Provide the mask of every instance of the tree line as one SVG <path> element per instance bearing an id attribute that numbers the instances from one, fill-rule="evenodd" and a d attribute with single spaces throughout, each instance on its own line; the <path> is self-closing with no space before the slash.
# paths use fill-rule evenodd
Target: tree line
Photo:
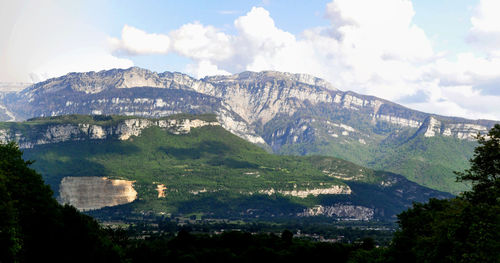
<path id="1" fill-rule="evenodd" d="M 142 239 L 132 236 L 124 229 L 103 228 L 92 218 L 82 214 L 69 205 L 61 205 L 52 197 L 53 193 L 36 171 L 30 168 L 31 161 L 23 160 L 22 153 L 15 143 L 0 144 L 0 262 L 142 262 L 157 261 L 188 262 L 238 262 L 261 261 L 289 262 L 313 260 L 321 260 L 339 262 L 500 262 L 500 125 L 496 125 L 485 135 L 478 135 L 478 144 L 470 161 L 470 168 L 462 172 L 456 172 L 457 180 L 471 183 L 472 189 L 454 198 L 442 200 L 432 199 L 425 203 L 416 203 L 409 209 L 398 215 L 399 229 L 388 246 L 376 247 L 372 239 L 366 238 L 350 244 L 315 242 L 294 237 L 290 231 L 285 230 L 281 235 L 269 234 L 253 235 L 247 232 L 229 232 L 218 235 L 192 234 L 183 229 L 174 236 L 154 236 Z"/>

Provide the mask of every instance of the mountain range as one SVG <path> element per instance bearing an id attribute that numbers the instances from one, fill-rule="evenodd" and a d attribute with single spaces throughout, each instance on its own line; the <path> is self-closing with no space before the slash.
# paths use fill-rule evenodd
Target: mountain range
<path id="1" fill-rule="evenodd" d="M 489 120 L 473 120 L 443 116 L 417 111 L 377 97 L 338 90 L 325 80 L 304 74 L 295 74 L 271 71 L 259 72 L 244 72 L 234 75 L 206 77 L 202 79 L 195 79 L 185 74 L 174 72 L 158 73 L 134 67 L 127 69 L 118 69 L 96 72 L 74 73 L 35 84 L 19 92 L 3 93 L 0 97 L 0 121 L 21 121 L 32 118 L 76 114 L 137 116 L 152 118 L 159 118 L 179 113 L 200 114 L 215 114 L 217 120 L 224 129 L 271 152 L 284 155 L 322 155 L 336 157 L 371 168 L 401 174 L 410 180 L 431 188 L 456 194 L 468 188 L 467 185 L 456 183 L 453 171 L 465 169 L 476 145 L 474 137 L 478 132 L 483 134 L 497 122 Z M 16 134 L 3 130 L 3 137 L 16 138 Z"/>

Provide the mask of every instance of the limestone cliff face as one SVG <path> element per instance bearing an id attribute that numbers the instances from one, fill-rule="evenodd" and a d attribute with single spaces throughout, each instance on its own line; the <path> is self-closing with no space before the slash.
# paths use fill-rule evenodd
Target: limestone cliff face
<path id="1" fill-rule="evenodd" d="M 0 120 L 22 120 L 34 117 L 42 117 L 72 114 L 109 114 L 158 118 L 178 113 L 202 114 L 215 113 L 218 121 L 223 128 L 248 141 L 262 145 L 278 153 L 306 155 L 311 154 L 324 154 L 338 156 L 354 162 L 377 167 L 376 160 L 383 160 L 380 156 L 373 160 L 357 159 L 359 148 L 366 152 L 389 141 L 395 145 L 405 144 L 414 135 L 429 137 L 435 136 L 450 137 L 471 141 L 478 132 L 484 133 L 494 125 L 495 121 L 473 120 L 434 115 L 413 110 L 380 98 L 337 90 L 325 80 L 308 75 L 272 71 L 256 72 L 244 72 L 228 76 L 216 76 L 197 79 L 181 73 L 158 73 L 134 67 L 129 69 L 117 69 L 97 72 L 73 73 L 36 84 L 16 93 L 6 94 L 0 97 Z M 86 136 L 96 140 L 116 136 L 125 139 L 138 134 L 142 129 L 154 124 L 143 121 L 129 121 L 129 123 L 112 129 L 90 125 L 86 127 L 68 126 L 53 127 L 35 140 L 26 138 L 22 132 L 13 132 L 0 128 L 0 140 L 16 140 L 25 149 L 37 144 L 80 139 Z M 323 145 L 338 145 L 336 149 L 326 149 Z"/>
<path id="2" fill-rule="evenodd" d="M 363 220 L 365 221 L 373 219 L 374 215 L 374 209 L 362 206 L 346 205 L 339 204 L 334 206 L 323 206 L 321 205 L 306 209 L 302 212 L 297 215 L 303 217 L 317 216 L 324 215 L 322 216 L 343 218 L 345 220 Z"/>
<path id="3" fill-rule="evenodd" d="M 71 114 L 106 114 L 129 115 L 148 117 L 160 117 L 178 113 L 216 113 L 222 126 L 241 137 L 253 142 L 278 145 L 269 134 L 277 130 L 265 131 L 266 124 L 275 121 L 296 121 L 299 115 L 315 115 L 316 119 L 338 120 L 341 124 L 353 126 L 353 122 L 363 122 L 374 127 L 383 122 L 403 128 L 419 128 L 430 115 L 409 109 L 382 99 L 338 90 L 325 80 L 304 74 L 294 74 L 274 71 L 254 72 L 245 72 L 229 76 L 216 76 L 196 79 L 181 73 L 158 73 L 134 67 L 127 69 L 116 69 L 97 72 L 73 73 L 36 84 L 18 93 L 0 99 L 0 120 L 21 120 L 32 117 Z M 437 121 L 446 122 L 448 126 L 438 134 L 463 139 L 470 139 L 474 130 L 484 130 L 470 125 L 480 125 L 490 129 L 494 122 L 484 121 L 480 124 L 475 121 L 438 116 L 433 116 Z M 285 141 L 294 143 L 299 141 L 287 139 Z M 316 134 L 321 133 L 315 126 Z"/>
<path id="4" fill-rule="evenodd" d="M 116 180 L 103 177 L 65 177 L 61 182 L 59 189 L 59 201 L 64 204 L 66 203 L 70 204 L 83 211 L 99 209 L 104 207 L 130 203 L 134 201 L 137 197 L 137 193 L 133 187 L 133 182 L 125 180 Z"/>
<path id="5" fill-rule="evenodd" d="M 426 137 L 432 137 L 442 135 L 440 136 L 454 137 L 460 139 L 473 140 L 477 139 L 475 137 L 478 133 L 483 134 L 487 133 L 489 127 L 483 125 L 471 123 L 449 123 L 443 122 L 432 116 L 430 116 L 424 121 L 422 125 L 419 129 L 417 133 L 423 134 Z"/>
<path id="6" fill-rule="evenodd" d="M 420 126 L 421 125 L 421 121 L 411 119 L 407 119 L 403 117 L 392 116 L 390 115 L 376 114 L 374 118 L 375 119 L 382 121 L 388 122 L 389 123 L 398 125 L 402 127 L 409 127 L 416 128 Z"/>
<path id="7" fill-rule="evenodd" d="M 333 99 L 331 91 L 333 87 L 325 81 L 311 76 L 300 74 L 293 74 L 268 71 L 258 73 L 246 72 L 230 76 L 223 76 L 209 77 L 202 80 L 212 85 L 197 86 L 197 91 L 202 93 L 207 94 L 224 99 L 226 103 L 246 121 L 250 123 L 259 122 L 261 125 L 266 123 L 280 113 L 291 115 L 295 112 L 297 108 L 303 107 L 306 100 L 311 103 L 316 104 L 320 102 L 331 103 Z"/>
<path id="8" fill-rule="evenodd" d="M 192 128 L 197 128 L 205 126 L 218 126 L 221 124 L 217 122 L 208 122 L 201 120 L 196 119 L 192 120 L 188 119 L 177 120 L 177 119 L 164 120 L 160 120 L 154 121 L 147 119 L 129 119 L 118 125 L 112 132 L 117 135 L 120 140 L 126 140 L 133 136 L 138 136 L 141 134 L 142 130 L 151 126 L 157 126 L 166 130 L 173 134 L 186 134 L 190 132 Z"/>
<path id="9" fill-rule="evenodd" d="M 74 73 L 35 84 L 20 92 L 0 99 L 0 120 L 14 120 L 19 121 L 34 117 L 42 117 L 72 114 L 109 114 L 158 118 L 178 113 L 189 113 L 194 114 L 215 113 L 224 128 L 245 139 L 257 143 L 265 144 L 264 140 L 253 129 L 250 124 L 231 108 L 231 104 L 220 98 L 199 92 L 195 90 L 209 90 L 214 87 L 209 83 L 195 79 L 185 74 L 168 72 L 158 73 L 134 67 L 126 70 L 118 69 L 96 72 Z"/>
<path id="10" fill-rule="evenodd" d="M 278 193 L 287 196 L 292 196 L 301 198 L 305 198 L 310 195 L 314 196 L 336 194 L 344 194 L 348 195 L 352 193 L 351 189 L 346 185 L 335 185 L 327 188 L 320 188 L 300 190 L 297 189 L 293 190 L 276 190 L 272 188 L 268 190 L 260 190 L 259 193 L 262 194 L 272 195 Z"/>
<path id="11" fill-rule="evenodd" d="M 133 136 L 139 136 L 144 129 L 154 126 L 159 127 L 173 134 L 188 134 L 192 129 L 207 126 L 220 126 L 220 122 L 210 122 L 197 119 L 158 119 L 160 120 L 137 118 L 123 120 L 116 125 L 106 126 L 95 125 L 86 123 L 72 124 L 49 124 L 41 127 L 40 130 L 22 132 L 13 128 L 11 129 L 0 129 L 0 142 L 14 141 L 18 143 L 20 148 L 32 148 L 37 145 L 91 139 L 105 139 L 116 138 L 120 140 L 127 140 Z"/>
<path id="12" fill-rule="evenodd" d="M 270 146 L 274 147 L 278 145 L 300 143 L 319 137 L 328 130 L 332 137 L 346 136 L 352 131 L 327 128 L 333 120 L 337 125 L 348 126 L 352 125 L 377 127 L 381 122 L 394 126 L 393 131 L 399 128 L 412 128 L 416 129 L 422 126 L 430 114 L 415 111 L 376 97 L 360 95 L 353 92 L 344 92 L 337 90 L 324 80 L 301 74 L 294 74 L 270 71 L 256 73 L 252 72 L 245 72 L 229 76 L 215 76 L 202 79 L 206 84 L 193 86 L 196 91 L 223 99 L 231 108 L 253 127 L 264 127 L 271 121 L 282 122 L 290 122 L 287 127 L 261 132 L 262 136 Z M 490 121 L 477 121 L 438 116 L 433 116 L 438 121 L 447 123 L 445 128 L 436 135 L 450 136 L 460 139 L 472 139 L 477 132 L 483 132 L 491 128 L 494 122 Z M 356 140 L 361 143 L 369 141 L 363 133 L 356 135 Z M 317 125 L 298 126 L 296 122 L 316 122 Z M 298 118 L 294 116 L 306 115 L 311 119 Z M 346 115 L 350 116 L 349 121 L 345 123 Z M 332 114 L 326 116 L 327 111 Z"/>
<path id="13" fill-rule="evenodd" d="M 246 121 L 234 118 L 233 118 L 229 111 L 222 108 L 216 112 L 217 118 L 222 125 L 223 128 L 240 137 L 250 142 L 260 144 L 266 144 L 265 140 L 254 131 L 250 127 Z"/>

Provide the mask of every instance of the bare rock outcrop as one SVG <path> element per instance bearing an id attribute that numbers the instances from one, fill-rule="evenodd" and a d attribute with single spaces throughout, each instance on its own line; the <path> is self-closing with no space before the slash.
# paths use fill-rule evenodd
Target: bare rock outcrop
<path id="1" fill-rule="evenodd" d="M 272 195 L 277 193 L 288 196 L 292 196 L 301 198 L 305 198 L 310 195 L 315 196 L 321 195 L 338 194 L 351 194 L 351 189 L 346 185 L 335 185 L 328 188 L 322 188 L 308 189 L 300 190 L 302 189 L 286 190 L 276 190 L 273 188 L 266 190 L 260 190 L 259 193 L 263 194 Z"/>
<path id="2" fill-rule="evenodd" d="M 479 133 L 484 134 L 488 132 L 488 127 L 483 125 L 471 123 L 449 123 L 438 120 L 436 117 L 430 116 L 426 118 L 422 125 L 419 129 L 417 133 L 423 134 L 426 137 L 432 137 L 440 135 L 442 136 L 451 137 L 467 140 L 476 140 L 475 136 Z"/>
<path id="3" fill-rule="evenodd" d="M 206 121 L 198 119 L 161 119 L 157 120 L 153 119 L 133 118 L 135 119 L 127 119 L 115 125 L 107 126 L 103 126 L 86 123 L 70 124 L 49 124 L 40 131 L 33 133 L 28 131 L 24 132 L 12 129 L 0 129 L 0 142 L 14 141 L 18 143 L 20 148 L 32 148 L 37 145 L 65 142 L 66 141 L 76 141 L 90 139 L 102 139 L 117 138 L 120 140 L 127 140 L 133 136 L 139 136 L 144 129 L 154 126 L 159 127 L 173 134 L 188 134 L 194 128 L 198 128 L 206 126 L 220 126 L 220 123 L 215 121 Z"/>
<path id="4" fill-rule="evenodd" d="M 59 189 L 59 201 L 64 204 L 67 203 L 72 205 L 82 211 L 99 209 L 104 207 L 125 204 L 132 202 L 137 198 L 137 193 L 133 187 L 133 181 L 110 179 L 103 177 L 66 177 L 62 179 Z"/>
<path id="5" fill-rule="evenodd" d="M 364 220 L 364 221 L 373 219 L 374 215 L 374 209 L 362 206 L 348 205 L 337 204 L 332 206 L 324 206 L 320 205 L 310 208 L 306 209 L 302 212 L 297 215 L 303 217 L 318 216 L 335 217 L 344 219 L 345 220 Z"/>

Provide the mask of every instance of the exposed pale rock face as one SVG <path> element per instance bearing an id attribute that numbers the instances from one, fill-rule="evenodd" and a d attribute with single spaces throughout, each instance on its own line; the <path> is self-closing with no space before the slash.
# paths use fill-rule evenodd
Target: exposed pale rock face
<path id="1" fill-rule="evenodd" d="M 252 131 L 251 131 L 246 123 L 242 121 L 235 120 L 225 109 L 221 109 L 217 114 L 217 118 L 220 123 L 222 123 L 222 127 L 227 130 L 236 135 L 250 142 L 255 143 L 265 144 L 266 143 L 263 138 L 257 135 Z"/>
<path id="2" fill-rule="evenodd" d="M 393 124 L 399 125 L 405 127 L 409 127 L 418 128 L 421 124 L 421 122 L 415 120 L 392 116 L 388 115 L 384 115 L 378 114 L 379 115 L 375 115 L 375 117 L 376 119 L 389 122 Z"/>
<path id="3" fill-rule="evenodd" d="M 192 120 L 188 119 L 178 120 L 172 119 L 174 120 L 170 120 L 158 121 L 158 126 L 162 128 L 168 128 L 171 133 L 176 134 L 186 134 L 190 133 L 191 129 L 196 128 L 207 126 L 220 126 L 220 122 L 208 122 L 197 119 Z"/>
<path id="4" fill-rule="evenodd" d="M 147 128 L 152 125 L 152 122 L 148 120 L 144 119 L 129 119 L 131 120 L 126 120 L 117 127 L 117 132 L 119 135 L 119 139 L 122 140 L 127 140 L 132 136 L 139 136 L 141 133 L 143 129 Z"/>
<path id="5" fill-rule="evenodd" d="M 300 84 L 305 84 L 315 86 L 319 86 L 325 88 L 329 90 L 338 90 L 328 82 L 320 78 L 315 77 L 307 74 L 295 74 L 291 73 L 274 71 L 270 71 L 254 72 L 247 71 L 241 73 L 232 75 L 216 76 L 210 76 L 203 79 L 203 81 L 211 83 L 245 83 L 252 82 L 256 80 L 260 81 L 277 80 L 286 80 L 299 83 Z"/>
<path id="6" fill-rule="evenodd" d="M 344 173 L 341 172 L 326 170 L 321 171 L 326 175 L 332 177 L 343 180 L 350 181 L 357 181 L 362 179 L 366 176 L 364 174 L 352 175 L 348 175 Z M 360 172 L 362 172 L 361 170 Z"/>
<path id="7" fill-rule="evenodd" d="M 460 139 L 475 140 L 475 136 L 479 133 L 483 133 L 481 134 L 487 133 L 488 129 L 487 127 L 480 125 L 463 123 L 459 123 L 457 124 L 450 124 L 445 126 L 445 131 L 443 131 L 443 135 L 445 135 L 445 133 L 450 134 L 455 137 Z"/>
<path id="8" fill-rule="evenodd" d="M 458 138 L 459 139 L 472 140 L 476 140 L 475 136 L 479 133 L 483 134 L 487 133 L 488 129 L 486 126 L 476 124 L 466 123 L 444 123 L 432 116 L 429 116 L 424 122 L 420 128 L 418 132 L 423 133 L 425 137 L 433 137 L 439 135 Z"/>
<path id="9" fill-rule="evenodd" d="M 158 198 L 161 198 L 166 197 L 165 190 L 167 189 L 165 185 L 161 184 L 157 184 L 157 188 L 156 189 L 158 193 Z"/>
<path id="10" fill-rule="evenodd" d="M 49 141 L 55 143 L 60 142 L 67 141 L 76 136 L 79 135 L 80 131 L 77 125 L 56 125 L 56 126 L 52 126 L 47 129 L 44 135 L 44 138 L 37 142 L 36 144 L 45 144 L 49 142 Z"/>
<path id="11" fill-rule="evenodd" d="M 150 87 L 163 88 L 164 84 L 159 79 L 158 75 L 147 71 L 137 68 L 133 68 L 130 72 L 123 74 L 122 79 L 116 87 L 117 88 L 123 88 L 144 87 Z"/>
<path id="12" fill-rule="evenodd" d="M 366 207 L 360 206 L 349 205 L 345 205 L 325 206 L 320 205 L 312 208 L 305 209 L 303 212 L 298 214 L 298 216 L 306 217 L 313 216 L 317 216 L 321 215 L 329 217 L 337 217 L 345 219 L 358 220 L 364 220 L 364 221 L 373 219 L 374 213 L 374 209 Z"/>
<path id="13" fill-rule="evenodd" d="M 6 143 L 11 141 L 15 141 L 19 146 L 19 148 L 23 149 L 28 148 L 32 148 L 35 142 L 29 141 L 28 142 L 21 133 L 12 131 L 7 129 L 0 129 L 0 143 Z"/>
<path id="14" fill-rule="evenodd" d="M 39 138 L 31 138 L 19 133 L 15 133 L 7 129 L 0 129 L 0 142 L 14 141 L 18 143 L 20 148 L 31 148 L 37 145 L 70 141 L 75 141 L 89 139 L 104 139 L 116 137 L 121 140 L 127 140 L 132 136 L 139 136 L 143 130 L 149 127 L 156 126 L 164 129 L 173 134 L 188 134 L 192 129 L 207 126 L 220 126 L 219 122 L 208 122 L 197 119 L 171 119 L 161 120 L 139 119 L 127 119 L 115 126 L 104 127 L 97 125 L 92 125 L 84 123 L 78 124 L 57 124 L 49 125 Z"/>
<path id="15" fill-rule="evenodd" d="M 203 80 L 213 85 L 197 86 L 197 91 L 217 97 L 223 98 L 226 103 L 248 123 L 257 123 L 264 124 L 280 113 L 284 113 L 289 115 L 293 114 L 296 108 L 301 106 L 306 100 L 310 103 L 315 104 L 322 102 L 329 103 L 333 102 L 333 98 L 329 91 L 333 88 L 326 81 L 306 75 L 275 72 L 268 71 L 259 73 L 245 72 L 229 76 L 220 76 L 208 77 Z M 324 87 L 328 89 L 320 89 L 319 86 Z"/>
<path id="16" fill-rule="evenodd" d="M 428 124 L 427 128 L 424 134 L 425 137 L 432 137 L 436 135 L 436 133 L 439 134 L 441 129 L 441 122 L 436 119 L 432 117 L 431 117 Z"/>
<path id="17" fill-rule="evenodd" d="M 186 88 L 185 86 L 191 86 L 195 80 L 185 75 L 177 73 L 160 74 L 136 67 L 133 67 L 126 70 L 116 69 L 107 71 L 79 73 L 71 73 L 65 76 L 36 84 L 33 88 L 31 92 L 38 92 L 51 93 L 59 91 L 66 88 L 70 88 L 75 91 L 87 94 L 96 94 L 114 88 L 122 89 L 126 88 L 143 87 L 166 88 Z M 43 86 L 43 91 L 38 89 Z"/>
<path id="18" fill-rule="evenodd" d="M 0 120 L 20 120 L 32 117 L 71 114 L 114 114 L 147 117 L 161 117 L 177 113 L 216 113 L 218 119 L 223 127 L 238 136 L 254 143 L 267 144 L 276 149 L 280 143 L 295 144 L 304 142 L 305 137 L 298 134 L 299 130 L 285 138 L 273 136 L 276 130 L 264 130 L 262 127 L 276 119 L 281 122 L 286 122 L 288 117 L 304 114 L 330 120 L 342 125 L 359 127 L 353 124 L 358 118 L 360 122 L 367 121 L 376 126 L 379 122 L 386 122 L 402 127 L 419 128 L 430 114 L 414 111 L 378 98 L 354 93 L 338 91 L 327 81 L 305 74 L 294 74 L 274 71 L 254 72 L 245 72 L 228 76 L 214 76 L 201 79 L 195 79 L 185 74 L 168 72 L 158 73 L 134 67 L 127 69 L 117 69 L 97 72 L 73 73 L 36 84 L 20 92 L 16 98 L 5 100 L 0 97 Z M 475 131 L 482 130 L 482 127 L 468 127 L 475 121 L 465 120 L 456 120 L 440 116 L 435 119 L 446 123 L 438 134 L 464 139 L 471 139 Z M 330 132 L 329 137 L 338 138 L 353 137 L 353 130 Z M 317 131 L 317 127 L 310 127 L 303 133 L 309 133 L 309 139 L 317 138 L 322 133 Z M 490 121 L 479 122 L 491 128 Z M 351 113 L 353 118 L 343 118 Z M 341 112 L 339 116 L 331 116 L 338 112 Z M 351 123 L 341 123 L 351 119 Z M 432 128 L 426 136 L 431 136 Z M 96 131 L 96 137 L 101 135 Z"/>
<path id="19" fill-rule="evenodd" d="M 137 193 L 133 187 L 133 181 L 109 179 L 105 177 L 66 177 L 62 179 L 59 189 L 59 201 L 64 204 L 68 203 L 74 206 L 81 211 L 92 210 L 98 209 L 109 206 L 114 206 L 133 202 L 137 197 Z"/>
<path id="20" fill-rule="evenodd" d="M 291 191 L 283 190 L 276 190 L 272 188 L 268 190 L 260 190 L 259 193 L 263 194 L 272 195 L 276 193 L 278 193 L 284 195 L 292 196 L 296 197 L 305 198 L 309 195 L 318 196 L 318 195 L 333 194 L 351 194 L 351 189 L 346 185 L 334 185 L 333 187 L 327 188 L 308 189 L 304 190 L 289 190 Z"/>
<path id="21" fill-rule="evenodd" d="M 205 193 L 209 191 L 205 188 L 198 190 L 192 190 L 188 192 L 192 193 L 190 194 L 197 195 L 201 193 Z M 215 192 L 214 190 L 210 192 Z"/>
<path id="22" fill-rule="evenodd" d="M 397 180 L 393 178 L 390 178 L 386 180 L 380 182 L 380 185 L 383 187 L 389 187 L 395 185 L 397 182 Z"/>
<path id="23" fill-rule="evenodd" d="M 89 128 L 89 134 L 91 139 L 102 139 L 106 138 L 107 133 L 104 129 L 103 127 L 96 125 L 91 125 Z"/>
<path id="24" fill-rule="evenodd" d="M 345 95 L 342 101 L 343 106 L 349 108 L 352 106 L 357 107 L 355 106 L 360 107 L 365 106 L 365 100 L 362 99 L 351 95 Z"/>

